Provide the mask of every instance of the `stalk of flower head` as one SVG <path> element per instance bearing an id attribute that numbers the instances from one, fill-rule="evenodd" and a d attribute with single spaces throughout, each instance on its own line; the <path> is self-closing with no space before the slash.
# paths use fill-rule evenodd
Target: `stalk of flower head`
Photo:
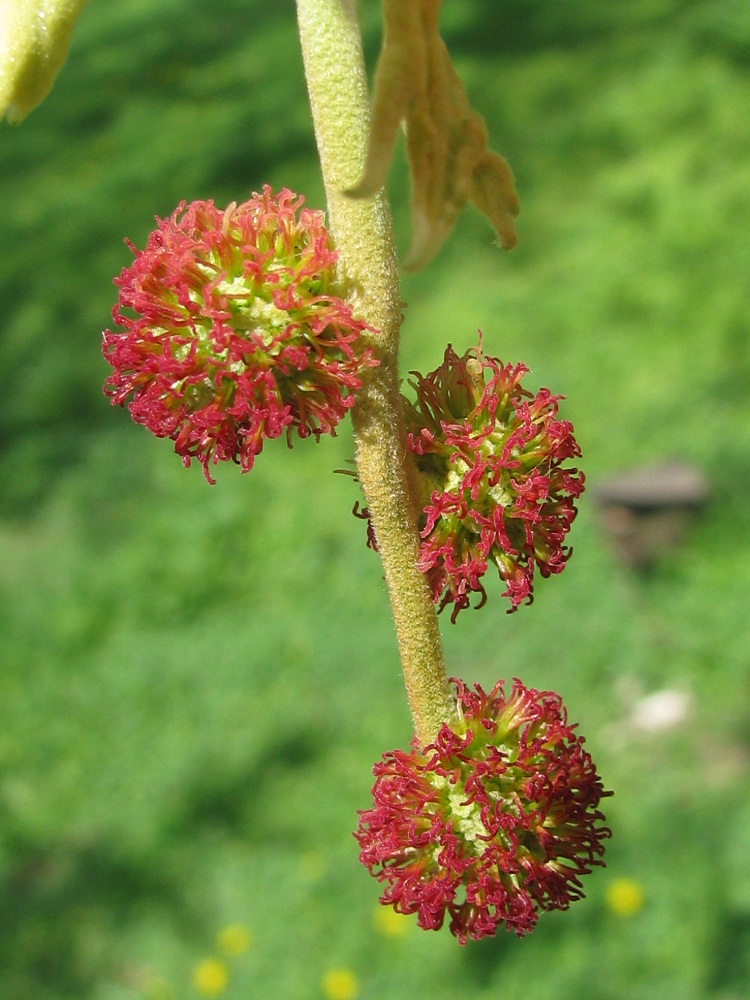
<path id="1" fill-rule="evenodd" d="M 507 248 L 515 243 L 514 217 L 518 209 L 512 173 L 502 157 L 487 149 L 485 123 L 469 105 L 437 28 L 441 0 L 384 1 L 385 40 L 376 79 L 372 133 L 355 0 L 297 0 L 299 31 L 331 227 L 290 190 L 264 190 L 222 210 L 209 201 L 183 203 L 157 227 L 116 281 L 115 329 L 104 331 L 103 354 L 113 370 L 104 387 L 109 397 L 160 438 L 169 438 L 186 466 L 197 460 L 212 484 L 211 466 L 230 460 L 249 472 L 267 439 L 331 435 L 349 411 L 355 434 L 357 477 L 365 497 L 368 543 L 381 554 L 415 732 L 411 752 L 390 751 L 374 769 L 373 808 L 359 812 L 360 859 L 386 887 L 381 902 L 417 916 L 420 927 L 437 930 L 447 917 L 461 944 L 506 929 L 526 934 L 542 910 L 563 909 L 582 896 L 580 877 L 599 865 L 608 833 L 598 802 L 608 795 L 557 694 L 499 680 L 489 693 L 447 679 L 436 613 L 452 606 L 451 622 L 475 598 L 480 608 L 488 597 L 482 577 L 494 565 L 513 611 L 532 600 L 536 570 L 544 578 L 562 571 L 572 550 L 565 544 L 584 485 L 584 475 L 567 462 L 581 455 L 570 422 L 558 418 L 558 395 L 521 386 L 527 367 L 487 356 L 480 343 L 460 356 L 448 345 L 441 366 L 424 376 L 412 371 L 413 401 L 401 396 L 398 363 L 401 302 L 390 211 L 381 187 L 400 119 L 405 120 L 412 181 L 414 240 L 409 258 L 414 267 L 434 256 L 464 204 L 471 201 L 487 215 Z M 403 99 L 389 111 L 391 94 Z"/>
<path id="2" fill-rule="evenodd" d="M 401 307 L 397 266 L 388 205 L 383 192 L 368 200 L 355 200 L 345 193 L 357 180 L 364 164 L 368 138 L 369 108 L 360 33 L 353 0 L 298 0 L 297 9 L 304 63 L 329 212 L 341 278 L 356 289 L 357 314 L 380 333 L 366 338 L 380 364 L 365 374 L 352 416 L 356 439 L 357 474 L 364 493 L 389 588 L 408 697 L 418 738 L 426 744 L 455 712 L 445 669 L 437 620 L 427 580 L 417 567 L 420 542 L 417 527 L 417 513 L 407 477 L 406 434 L 400 415 L 398 370 L 397 365 Z"/>
<path id="3" fill-rule="evenodd" d="M 575 515 L 574 501 L 583 490 L 583 475 L 561 463 L 580 454 L 569 423 L 557 419 L 557 398 L 545 389 L 534 395 L 519 385 L 527 369 L 484 356 L 480 347 L 460 358 L 448 347 L 442 367 L 424 378 L 415 373 L 416 404 L 400 401 L 397 359 L 400 316 L 397 272 L 387 207 L 381 193 L 371 200 L 351 201 L 345 192 L 363 197 L 369 172 L 378 174 L 378 146 L 389 149 L 393 115 L 383 118 L 384 144 L 370 136 L 364 185 L 356 182 L 366 148 L 367 104 L 358 25 L 351 0 L 298 0 L 298 16 L 308 87 L 341 276 L 356 289 L 358 315 L 381 335 L 363 334 L 380 364 L 364 374 L 352 416 L 356 436 L 358 477 L 367 502 L 368 538 L 381 555 L 392 603 L 415 732 L 411 753 L 388 752 L 374 769 L 373 808 L 361 811 L 357 834 L 361 861 L 386 888 L 380 902 L 417 919 L 423 929 L 439 929 L 448 914 L 451 932 L 462 942 L 494 934 L 500 925 L 521 935 L 532 929 L 541 910 L 564 909 L 582 896 L 580 877 L 602 863 L 603 841 L 610 835 L 598 806 L 607 793 L 557 694 L 527 688 L 517 679 L 508 693 L 501 680 L 487 696 L 477 684 L 473 693 L 457 680 L 452 692 L 444 668 L 434 605 L 466 608 L 471 591 L 486 595 L 480 580 L 490 561 L 495 563 L 513 608 L 531 598 L 534 567 L 544 576 L 561 571 L 569 553 L 561 544 Z M 514 243 L 511 218 L 518 210 L 510 172 L 502 158 L 484 151 L 485 131 L 480 126 L 449 205 L 441 204 L 442 183 L 417 171 L 418 162 L 429 160 L 429 139 L 418 139 L 410 154 L 414 208 L 426 191 L 434 235 L 411 259 L 429 258 L 450 227 L 453 211 L 470 197 Z M 447 58 L 435 32 L 440 0 L 421 0 L 414 22 L 415 52 Z M 376 82 L 380 95 L 409 77 L 409 41 L 397 30 L 402 46 L 389 70 L 386 39 Z M 477 125 L 477 117 L 460 103 L 437 118 L 449 135 L 452 117 Z M 501 179 L 502 196 L 490 212 L 483 192 Z M 385 23 L 399 17 L 400 5 L 385 3 Z M 425 242 L 426 225 L 414 239 Z"/>

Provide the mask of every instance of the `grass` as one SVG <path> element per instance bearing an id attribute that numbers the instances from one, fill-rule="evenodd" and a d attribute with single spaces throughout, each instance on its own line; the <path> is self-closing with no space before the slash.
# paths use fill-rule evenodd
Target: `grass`
<path id="1" fill-rule="evenodd" d="M 0 742 L 0 1000 L 162 1000 L 195 996 L 191 972 L 202 958 L 218 954 L 215 935 L 225 925 L 243 923 L 254 935 L 250 951 L 229 959 L 228 1000 L 256 995 L 298 1000 L 319 996 L 324 973 L 340 966 L 355 973 L 363 1000 L 555 995 L 563 1000 L 741 1000 L 750 981 L 750 732 L 747 613 L 750 462 L 748 291 L 750 28 L 744 4 L 728 0 L 624 0 L 619 5 L 541 0 L 446 5 L 446 36 L 468 88 L 517 174 L 523 202 L 518 251 L 500 254 L 483 220 L 467 212 L 432 268 L 405 280 L 404 370 L 436 366 L 449 339 L 461 351 L 482 328 L 488 352 L 530 364 L 534 381 L 565 393 L 591 487 L 621 468 L 678 455 L 699 465 L 710 479 L 713 499 L 684 542 L 645 576 L 634 576 L 617 560 L 586 497 L 573 532 L 574 556 L 562 577 L 539 585 L 536 604 L 507 617 L 498 600 L 443 627 L 451 671 L 488 685 L 502 675 L 561 691 L 610 788 L 608 868 L 588 878 L 587 899 L 563 914 L 549 914 L 523 942 L 507 935 L 460 949 L 448 933 L 420 933 L 407 919 L 391 937 L 374 927 L 378 888 L 356 861 L 355 811 L 367 805 L 373 760 L 411 736 L 380 568 L 350 510 L 358 494 L 349 477 L 333 475 L 353 454 L 349 431 L 321 444 L 269 445 L 248 477 L 226 468 L 213 488 L 101 396 L 106 369 L 97 345 L 115 295 L 110 280 L 129 259 L 123 236 L 142 244 L 155 214 L 166 215 L 181 198 L 235 199 L 266 182 L 305 191 L 312 205 L 322 201 L 290 3 L 220 1 L 207 19 L 203 4 L 125 0 L 86 8 L 70 60 L 51 96 L 20 128 L 3 130 L 0 380 L 0 628 L 3 639 Z M 693 708 L 684 725 L 650 735 L 633 727 L 633 705 L 663 688 L 687 692 Z M 638 880 L 645 906 L 629 919 L 607 907 L 608 889 L 621 876 Z M 392 186 L 399 244 L 408 245 L 407 199 L 400 163 Z M 378 9 L 362 3 L 369 58 L 378 50 Z"/>

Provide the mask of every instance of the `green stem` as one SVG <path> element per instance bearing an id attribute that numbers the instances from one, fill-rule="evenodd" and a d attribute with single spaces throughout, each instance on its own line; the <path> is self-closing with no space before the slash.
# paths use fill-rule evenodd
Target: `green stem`
<path id="1" fill-rule="evenodd" d="M 369 122 L 369 105 L 360 34 L 354 0 L 296 0 L 304 64 L 329 211 L 329 220 L 339 257 L 339 273 L 346 286 L 356 289 L 352 300 L 358 316 L 377 330 L 366 338 L 381 363 L 368 376 L 352 412 L 358 475 L 368 506 L 390 595 L 405 681 L 417 737 L 423 746 L 432 740 L 443 722 L 452 720 L 454 709 L 445 670 L 436 613 L 425 577 L 416 568 L 419 542 L 412 497 L 408 486 L 405 441 L 399 402 L 398 346 L 401 312 L 398 273 L 389 206 L 383 192 L 371 200 L 354 200 L 343 193 L 359 180 L 364 162 Z"/>

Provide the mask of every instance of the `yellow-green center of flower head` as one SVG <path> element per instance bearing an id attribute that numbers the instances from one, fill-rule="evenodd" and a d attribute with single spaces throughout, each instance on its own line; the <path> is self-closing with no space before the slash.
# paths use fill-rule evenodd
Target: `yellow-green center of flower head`
<path id="1" fill-rule="evenodd" d="M 456 832 L 470 845 L 480 839 L 486 840 L 488 831 L 481 819 L 481 812 L 479 806 L 466 798 L 466 793 L 463 788 L 452 785 L 447 776 L 436 774 L 432 777 L 431 782 L 435 788 L 442 796 L 446 807 L 453 820 Z"/>

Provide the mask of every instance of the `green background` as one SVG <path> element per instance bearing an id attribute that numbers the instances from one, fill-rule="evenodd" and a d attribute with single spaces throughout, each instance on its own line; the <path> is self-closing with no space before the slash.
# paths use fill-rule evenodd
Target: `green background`
<path id="1" fill-rule="evenodd" d="M 518 250 L 503 255 L 484 220 L 468 209 L 433 266 L 404 280 L 403 370 L 436 368 L 449 341 L 462 353 L 482 328 L 487 353 L 530 365 L 530 384 L 565 393 L 591 488 L 624 469 L 681 457 L 708 475 L 713 496 L 681 547 L 662 557 L 648 574 L 633 574 L 617 557 L 586 495 L 571 536 L 576 552 L 562 577 L 539 582 L 534 605 L 508 617 L 493 582 L 487 607 L 443 624 L 450 672 L 487 685 L 511 675 L 562 694 L 610 789 L 608 868 L 587 878 L 587 898 L 565 913 L 546 914 L 526 940 L 505 933 L 462 949 L 446 931 L 385 937 L 372 925 L 379 888 L 357 861 L 356 810 L 368 806 L 372 762 L 411 738 L 410 723 L 380 568 L 350 510 L 359 494 L 349 477 L 331 474 L 353 456 L 348 425 L 334 440 L 268 444 L 250 475 L 223 468 L 214 487 L 104 398 L 100 338 L 116 296 L 112 279 L 131 259 L 124 236 L 142 246 L 152 223 L 183 199 L 239 200 L 266 183 L 303 192 L 313 207 L 323 203 L 290 0 L 92 0 L 78 26 L 70 58 L 49 98 L 19 128 L 1 127 L 0 300 L 0 1000 L 127 1000 L 194 997 L 191 973 L 226 924 L 241 923 L 253 932 L 253 949 L 232 960 L 226 997 L 317 998 L 325 971 L 344 966 L 356 975 L 362 1000 L 555 997 L 559 1000 L 738 1000 L 750 995 L 750 723 L 749 693 L 750 483 L 750 7 L 745 0 L 458 0 L 444 4 L 445 37 L 471 98 L 487 118 L 493 145 L 511 160 L 522 200 Z M 690 712 L 677 727 L 647 733 L 633 723 L 639 699 L 669 688 L 690 697 Z M 607 891 L 616 878 L 635 879 L 644 891 L 644 908 L 628 919 L 607 908 Z M 399 247 L 409 241 L 405 170 L 400 153 L 391 182 Z M 379 46 L 379 4 L 361 3 L 370 66 Z"/>

